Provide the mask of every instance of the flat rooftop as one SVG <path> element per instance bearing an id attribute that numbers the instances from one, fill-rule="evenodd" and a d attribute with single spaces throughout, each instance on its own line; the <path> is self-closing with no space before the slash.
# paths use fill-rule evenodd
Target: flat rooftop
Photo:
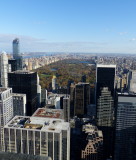
<path id="1" fill-rule="evenodd" d="M 7 90 L 9 88 L 4 88 L 0 87 L 0 93 Z"/>
<path id="2" fill-rule="evenodd" d="M 12 93 L 13 96 L 21 97 L 19 96 L 23 97 L 27 95 L 26 94 L 16 93 Z"/>
<path id="3" fill-rule="evenodd" d="M 37 131 L 52 132 L 59 133 L 63 131 L 61 130 L 68 130 L 69 128 L 69 124 L 68 122 L 64 122 L 64 120 L 60 119 L 46 118 L 36 117 L 20 116 L 15 116 L 12 120 L 5 125 L 4 128 L 12 128 L 26 130 L 33 130 Z"/>
<path id="4" fill-rule="evenodd" d="M 25 70 L 26 71 L 22 70 L 16 70 L 18 71 L 8 72 L 10 73 L 23 74 L 31 74 L 36 73 L 31 71 Z"/>
<path id="5" fill-rule="evenodd" d="M 49 118 L 64 119 L 63 112 L 63 110 L 61 109 L 50 109 L 42 108 L 38 108 L 32 116 L 33 117 L 40 117 Z"/>
<path id="6" fill-rule="evenodd" d="M 109 65 L 105 64 L 97 64 L 97 69 L 98 67 L 103 68 L 116 68 L 116 65 L 112 64 L 107 64 Z"/>

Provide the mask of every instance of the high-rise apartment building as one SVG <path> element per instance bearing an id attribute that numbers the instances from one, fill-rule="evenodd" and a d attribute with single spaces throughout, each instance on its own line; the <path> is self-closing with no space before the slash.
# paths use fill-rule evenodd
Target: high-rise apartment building
<path id="1" fill-rule="evenodd" d="M 10 121 L 12 117 L 13 119 L 13 103 L 12 92 L 12 88 L 2 88 L 1 86 L 0 91 L 0 149 L 2 152 L 3 148 L 3 128 L 9 121 L 9 119 Z"/>
<path id="2" fill-rule="evenodd" d="M 13 99 L 13 115 L 16 116 L 16 115 L 25 116 L 26 114 L 26 94 L 12 93 Z"/>
<path id="3" fill-rule="evenodd" d="M 17 70 L 22 70 L 23 68 L 23 60 L 21 55 L 20 54 L 20 50 L 19 39 L 17 38 L 13 40 L 13 58 L 16 60 L 17 64 Z"/>
<path id="4" fill-rule="evenodd" d="M 64 120 L 67 122 L 69 122 L 70 118 L 70 97 L 66 96 L 68 97 L 64 97 L 63 100 L 63 106 L 64 116 Z"/>
<path id="5" fill-rule="evenodd" d="M 114 112 L 114 103 L 115 81 L 116 65 L 109 65 L 97 64 L 96 73 L 96 114 L 98 129 L 102 130 L 103 134 L 104 152 L 104 159 L 106 159 L 113 155 L 113 136 Z"/>
<path id="6" fill-rule="evenodd" d="M 64 120 L 63 119 L 55 118 L 49 118 L 47 113 L 47 117 L 42 114 L 41 113 L 39 109 L 32 117 L 20 116 L 15 116 L 4 128 L 4 149 L 6 152 L 21 153 L 25 154 L 36 155 L 47 156 L 52 158 L 52 160 L 70 160 L 70 126 L 68 122 L 64 122 Z M 58 117 L 58 114 L 54 115 L 54 116 Z"/>
<path id="7" fill-rule="evenodd" d="M 36 72 L 24 71 L 23 71 L 19 70 L 21 71 L 16 71 L 8 73 L 9 88 L 10 86 L 13 90 L 13 93 L 17 93 L 26 94 L 26 98 L 27 102 L 26 107 L 26 115 L 32 115 L 37 108 L 37 74 Z"/>
<path id="8" fill-rule="evenodd" d="M 114 160 L 132 160 L 136 159 L 136 95 L 124 94 L 118 94 L 118 99 L 116 113 L 116 120 L 115 137 L 115 145 Z"/>
<path id="9" fill-rule="evenodd" d="M 8 87 L 8 73 L 10 70 L 10 68 L 8 62 L 8 58 L 5 52 L 3 52 L 0 56 L 0 83 L 1 87 Z"/>
<path id="10" fill-rule="evenodd" d="M 79 83 L 75 85 L 75 96 L 74 111 L 74 115 L 83 116 L 87 111 L 87 107 L 90 103 L 90 87 L 89 83 Z"/>

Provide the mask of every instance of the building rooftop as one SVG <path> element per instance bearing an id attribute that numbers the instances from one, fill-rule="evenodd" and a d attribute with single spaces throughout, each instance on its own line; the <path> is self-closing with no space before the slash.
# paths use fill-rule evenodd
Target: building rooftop
<path id="1" fill-rule="evenodd" d="M 18 70 L 16 71 L 10 72 L 10 73 L 23 74 L 31 74 L 36 73 L 31 71 L 25 70 L 26 71 L 22 70 Z"/>
<path id="2" fill-rule="evenodd" d="M 7 90 L 7 88 L 4 88 L 0 87 L 0 93 Z"/>
<path id="3" fill-rule="evenodd" d="M 116 65 L 110 64 L 106 65 L 108 64 L 97 64 L 97 69 L 98 67 L 107 68 L 116 68 Z"/>
<path id="4" fill-rule="evenodd" d="M 17 128 L 15 129 L 19 128 L 25 130 L 33 130 L 38 131 L 36 130 L 47 132 L 54 132 L 59 133 L 63 130 L 65 130 L 69 129 L 69 123 L 67 122 L 63 122 L 65 121 L 61 119 L 47 118 L 36 117 L 20 116 L 15 116 L 11 121 L 6 124 L 4 128 Z"/>
<path id="5" fill-rule="evenodd" d="M 42 108 L 38 108 L 32 116 L 33 117 L 39 117 L 50 118 L 63 119 L 64 118 L 63 114 L 63 110 L 61 109 L 50 109 Z"/>
<path id="6" fill-rule="evenodd" d="M 79 83 L 75 84 L 76 86 L 79 85 L 89 85 L 89 83 L 83 82 L 77 82 Z"/>
<path id="7" fill-rule="evenodd" d="M 16 93 L 12 93 L 12 97 L 13 96 L 21 97 L 20 96 L 22 97 L 23 95 L 23 97 L 27 95 L 26 94 Z"/>
<path id="8" fill-rule="evenodd" d="M 18 97 L 23 96 L 23 97 L 26 96 L 26 94 L 16 93 L 12 93 L 13 96 L 20 96 Z"/>

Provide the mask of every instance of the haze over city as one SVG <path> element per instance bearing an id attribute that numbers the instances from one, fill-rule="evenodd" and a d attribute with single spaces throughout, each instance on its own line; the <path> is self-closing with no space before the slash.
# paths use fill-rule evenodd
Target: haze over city
<path id="1" fill-rule="evenodd" d="M 1 9 L 0 10 L 0 17 L 1 21 L 0 30 L 0 49 L 8 52 L 12 52 L 12 46 L 11 42 L 15 37 L 19 38 L 21 43 L 20 47 L 22 52 L 75 52 L 98 53 L 136 53 L 136 30 L 135 32 L 136 25 L 135 18 L 136 12 L 135 8 L 136 4 L 136 0 L 119 0 L 121 1 L 116 0 L 112 1 L 106 0 L 43 0 L 5 0 L 0 2 Z"/>

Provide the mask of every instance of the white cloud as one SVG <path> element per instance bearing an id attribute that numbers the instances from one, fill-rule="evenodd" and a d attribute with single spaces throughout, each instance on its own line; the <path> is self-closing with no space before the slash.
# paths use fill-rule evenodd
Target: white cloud
<path id="1" fill-rule="evenodd" d="M 129 33 L 127 32 L 121 32 L 118 34 L 123 35 L 125 35 Z"/>
<path id="2" fill-rule="evenodd" d="M 129 41 L 136 41 L 136 38 L 133 38 Z"/>

